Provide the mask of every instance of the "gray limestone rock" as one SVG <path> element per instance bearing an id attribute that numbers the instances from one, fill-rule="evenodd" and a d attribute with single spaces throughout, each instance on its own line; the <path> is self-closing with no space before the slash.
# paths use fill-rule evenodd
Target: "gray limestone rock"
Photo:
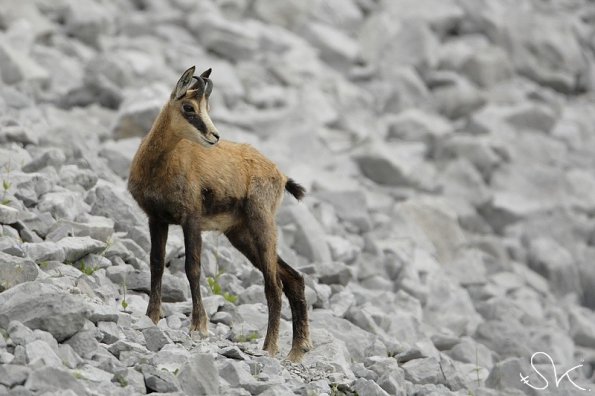
<path id="1" fill-rule="evenodd" d="M 72 374 L 64 369 L 50 366 L 46 367 L 40 368 L 30 374 L 25 384 L 25 388 L 35 392 L 54 392 L 58 391 L 63 392 L 70 390 L 74 392 L 74 394 L 86 396 L 90 394 L 82 383 L 77 380 Z"/>
<path id="2" fill-rule="evenodd" d="M 104 242 L 98 241 L 87 236 L 83 237 L 66 237 L 58 241 L 58 245 L 64 250 L 66 262 L 75 262 L 87 255 L 102 252 L 107 246 Z"/>
<path id="3" fill-rule="evenodd" d="M 21 258 L 1 252 L 0 253 L 0 292 L 1 292 L 24 282 L 34 281 L 38 276 L 39 270 L 36 264 L 30 260 Z"/>
<path id="4" fill-rule="evenodd" d="M 16 320 L 33 329 L 42 329 L 52 334 L 58 341 L 62 341 L 78 332 L 83 326 L 89 313 L 89 309 L 81 299 L 63 292 L 59 287 L 34 281 L 20 284 L 0 294 L 0 304 L 4 308 L 0 314 L 0 327 L 6 327 L 11 320 Z"/>
<path id="5" fill-rule="evenodd" d="M 208 354 L 198 353 L 193 353 L 189 359 L 188 363 L 182 368 L 178 376 L 180 387 L 184 392 L 199 395 L 207 395 L 219 393 L 220 387 L 220 383 L 218 371 L 212 356 Z"/>
<path id="6" fill-rule="evenodd" d="M 142 332 L 145 339 L 147 348 L 151 351 L 156 352 L 162 349 L 163 347 L 171 342 L 169 339 L 159 327 L 150 327 L 143 330 Z"/>
<path id="7" fill-rule="evenodd" d="M 5 224 L 11 224 L 16 223 L 19 219 L 19 211 L 16 209 L 6 205 L 0 204 L 0 223 Z"/>

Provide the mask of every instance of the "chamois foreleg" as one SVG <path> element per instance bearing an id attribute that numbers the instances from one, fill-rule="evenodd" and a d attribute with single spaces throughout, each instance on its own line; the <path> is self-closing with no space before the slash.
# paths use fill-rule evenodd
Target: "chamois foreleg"
<path id="1" fill-rule="evenodd" d="M 192 300 L 192 313 L 190 331 L 199 331 L 201 335 L 208 336 L 208 326 L 207 315 L 203 305 L 200 289 L 201 257 L 202 242 L 200 220 L 200 216 L 188 216 L 182 227 L 184 236 L 185 248 L 185 270 L 190 285 Z"/>
<path id="2" fill-rule="evenodd" d="M 168 237 L 168 225 L 160 222 L 154 219 L 149 219 L 149 226 L 151 242 L 150 261 L 151 283 L 151 287 L 148 306 L 146 314 L 156 325 L 160 319 L 161 291 L 162 277 L 164 269 L 164 260 L 167 237 Z"/>

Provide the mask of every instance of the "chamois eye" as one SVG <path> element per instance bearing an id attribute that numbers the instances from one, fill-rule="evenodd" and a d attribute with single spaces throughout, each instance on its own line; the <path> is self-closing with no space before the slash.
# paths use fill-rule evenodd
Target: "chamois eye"
<path id="1" fill-rule="evenodd" d="M 188 104 L 184 104 L 186 105 L 183 105 L 183 111 L 187 113 L 193 113 L 195 112 L 194 107 Z"/>

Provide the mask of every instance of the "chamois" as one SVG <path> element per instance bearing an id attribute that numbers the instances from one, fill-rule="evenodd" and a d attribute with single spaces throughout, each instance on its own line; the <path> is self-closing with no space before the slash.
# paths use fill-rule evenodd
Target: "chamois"
<path id="1" fill-rule="evenodd" d="M 194 65 L 183 73 L 148 134 L 141 143 L 131 165 L 128 188 L 135 200 L 148 216 L 151 245 L 150 255 L 151 291 L 146 314 L 157 324 L 160 317 L 161 287 L 166 242 L 169 224 L 182 225 L 185 247 L 185 270 L 190 286 L 193 306 L 190 330 L 208 335 L 207 316 L 202 302 L 199 283 L 201 268 L 202 231 L 218 231 L 224 233 L 234 247 L 246 256 L 263 274 L 269 318 L 263 349 L 273 356 L 278 352 L 278 344 L 282 291 L 288 297 L 292 314 L 293 341 L 288 360 L 299 362 L 311 346 L 303 277 L 275 253 L 277 241 L 275 215 L 285 189 L 299 200 L 305 193 L 304 188 L 283 174 L 275 165 L 250 145 L 219 140 L 219 134 L 208 114 L 208 101 L 213 88 L 209 69 L 196 78 Z"/>

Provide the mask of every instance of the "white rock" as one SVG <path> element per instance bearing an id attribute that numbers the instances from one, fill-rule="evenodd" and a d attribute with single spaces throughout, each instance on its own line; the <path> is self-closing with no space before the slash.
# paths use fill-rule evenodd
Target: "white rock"
<path id="1" fill-rule="evenodd" d="M 0 314 L 0 326 L 5 328 L 10 320 L 16 320 L 33 329 L 41 329 L 51 333 L 59 342 L 73 335 L 82 328 L 89 313 L 88 309 L 81 299 L 65 293 L 55 286 L 34 281 L 18 285 L 0 294 L 0 302 L 3 308 Z"/>
<path id="2" fill-rule="evenodd" d="M 439 0 L 424 0 L 420 1 L 412 0 L 408 0 L 393 2 L 389 0 L 382 1 L 383 8 L 394 18 L 401 20 L 413 20 L 419 23 L 426 23 L 430 25 L 434 31 L 438 32 L 441 36 L 445 36 L 462 21 L 465 15 L 463 10 L 456 0 L 449 0 L 445 1 Z"/>
<path id="3" fill-rule="evenodd" d="M 470 297 L 466 290 L 461 287 L 443 281 L 444 275 L 436 274 L 430 276 L 428 283 L 429 294 L 427 302 L 424 308 L 424 317 L 427 321 L 438 327 L 443 326 L 448 328 L 456 335 L 472 334 L 477 326 L 481 321 L 480 317 L 476 312 Z M 457 307 L 456 314 L 448 307 Z"/>
<path id="4" fill-rule="evenodd" d="M 290 29 L 300 25 L 307 17 L 310 4 L 297 0 L 292 0 L 287 2 L 283 5 L 269 2 L 265 0 L 256 0 L 253 5 L 255 14 L 261 19 L 271 23 L 283 26 Z"/>
<path id="5" fill-rule="evenodd" d="M 371 227 L 371 222 L 369 216 L 365 194 L 360 191 L 340 191 L 321 191 L 316 193 L 315 196 L 320 199 L 327 202 L 333 206 L 338 217 L 344 221 L 355 225 L 360 231 L 365 232 L 369 231 Z"/>
<path id="6" fill-rule="evenodd" d="M 526 391 L 526 385 L 516 379 L 512 380 L 513 376 L 518 376 L 518 373 L 527 373 L 531 372 L 531 369 L 527 370 L 527 365 L 522 364 L 519 358 L 509 358 L 496 363 L 492 369 L 485 383 L 487 387 L 502 390 L 509 390 L 516 389 L 523 393 Z"/>
<path id="7" fill-rule="evenodd" d="M 80 259 L 89 254 L 98 253 L 102 252 L 107 246 L 104 242 L 98 241 L 86 236 L 84 237 L 67 237 L 60 240 L 57 244 L 65 251 L 65 258 L 67 262 L 75 262 Z"/>
<path id="8" fill-rule="evenodd" d="M 347 70 L 351 65 L 359 54 L 359 47 L 355 40 L 338 30 L 326 25 L 314 23 L 309 23 L 304 26 L 303 36 L 321 51 L 321 58 L 330 64 L 342 70 Z"/>
<path id="9" fill-rule="evenodd" d="M 502 81 L 512 77 L 512 66 L 506 53 L 500 47 L 488 47 L 475 52 L 471 55 L 461 68 L 462 72 L 471 80 L 480 86 L 485 87 L 490 87 Z"/>
<path id="10" fill-rule="evenodd" d="M 74 335 L 65 342 L 66 344 L 71 346 L 76 353 L 84 359 L 91 359 L 97 351 L 99 344 L 97 340 L 101 335 L 97 329 L 93 328 L 92 330 L 84 330 L 80 331 Z"/>
<path id="11" fill-rule="evenodd" d="M 259 48 L 260 28 L 260 24 L 256 21 L 237 21 L 233 24 L 230 24 L 219 15 L 212 13 L 207 15 L 198 13 L 190 16 L 189 21 L 189 26 L 191 30 L 197 34 L 201 43 L 208 49 L 227 59 L 238 61 L 250 59 Z"/>
<path id="12" fill-rule="evenodd" d="M 375 93 L 376 99 L 379 103 L 381 108 L 387 112 L 392 112 L 397 113 L 410 108 L 419 108 L 425 110 L 434 110 L 435 107 L 433 98 L 429 90 L 416 69 L 410 66 L 406 67 L 395 67 L 393 71 L 392 84 L 386 84 L 382 82 L 371 83 L 370 87 Z"/>
<path id="13" fill-rule="evenodd" d="M 179 371 L 187 364 L 191 355 L 189 351 L 183 347 L 172 343 L 164 345 L 162 349 L 153 355 L 150 363 L 159 369 L 165 369 L 171 372 Z"/>
<path id="14" fill-rule="evenodd" d="M 424 160 L 425 152 L 425 145 L 417 143 L 400 144 L 375 142 L 362 149 L 354 157 L 363 174 L 372 180 L 382 185 L 395 186 L 428 187 L 431 183 L 434 172 L 433 168 Z"/>
<path id="15" fill-rule="evenodd" d="M 339 262 L 324 262 L 317 264 L 317 272 L 320 282 L 324 284 L 335 284 L 346 285 L 353 277 L 353 271 L 350 267 L 343 263 Z"/>
<path id="16" fill-rule="evenodd" d="M 542 238 L 532 239 L 529 244 L 529 264 L 535 271 L 543 276 L 550 281 L 550 286 L 553 292 L 560 295 L 568 293 L 573 293 L 580 292 L 580 280 L 578 270 L 574 259 L 571 254 L 554 240 L 550 238 Z"/>
<path id="17" fill-rule="evenodd" d="M 382 341 L 375 335 L 365 331 L 347 320 L 333 316 L 331 312 L 326 310 L 315 310 L 309 315 L 311 322 L 311 329 L 319 329 L 328 332 L 338 339 L 344 342 L 350 354 L 355 361 L 363 361 L 364 357 L 386 354 L 386 347 Z"/>
<path id="18" fill-rule="evenodd" d="M 333 261 L 338 261 L 343 262 L 349 264 L 353 263 L 359 257 L 361 253 L 361 249 L 353 244 L 352 242 L 341 237 L 334 235 L 326 235 L 326 241 L 330 249 Z"/>
<path id="19" fill-rule="evenodd" d="M 16 223 L 19 219 L 19 211 L 16 209 L 6 205 L 0 204 L 0 223 L 3 224 L 11 224 Z"/>
<path id="20" fill-rule="evenodd" d="M 4 385 L 8 387 L 14 387 L 19 384 L 23 384 L 27 379 L 31 371 L 31 369 L 25 366 L 18 365 L 12 364 L 2 364 L 0 367 L 0 384 Z"/>
<path id="21" fill-rule="evenodd" d="M 193 353 L 190 358 L 189 362 L 184 366 L 178 375 L 178 380 L 181 388 L 185 393 L 199 395 L 205 395 L 218 394 L 220 390 L 220 385 L 218 372 L 211 354 Z"/>
<path id="22" fill-rule="evenodd" d="M 1 70 L 0 75 L 6 84 L 14 84 L 23 81 L 30 81 L 42 84 L 47 83 L 49 76 L 48 72 L 34 61 L 25 53 L 11 47 L 6 41 L 4 37 L 0 37 L 0 60 Z"/>
<path id="23" fill-rule="evenodd" d="M 141 140 L 138 136 L 125 139 L 120 139 L 117 141 L 108 141 L 103 144 L 101 150 L 99 151 L 99 155 L 107 160 L 108 166 L 119 176 L 123 178 L 127 178 L 130 170 L 130 166 L 134 154 L 138 148 Z M 147 128 L 142 134 L 148 132 Z M 123 133 L 119 129 L 117 133 Z"/>
<path id="24" fill-rule="evenodd" d="M 327 370 L 331 372 L 337 373 L 347 379 L 354 379 L 354 375 L 350 367 L 351 360 L 351 356 L 344 341 L 340 339 L 330 332 L 324 329 L 312 328 L 312 340 L 314 347 L 310 352 L 304 355 L 303 364 L 307 366 L 317 364 L 329 367 Z"/>
<path id="25" fill-rule="evenodd" d="M 35 340 L 35 336 L 32 330 L 27 327 L 20 322 L 15 320 L 11 321 L 6 329 L 11 339 L 15 345 L 20 345 L 25 346 L 29 343 Z"/>
<path id="26" fill-rule="evenodd" d="M 151 351 L 156 352 L 162 349 L 166 345 L 171 342 L 167 336 L 166 336 L 162 330 L 155 326 L 143 330 L 142 332 L 146 342 L 147 348 Z"/>
<path id="27" fill-rule="evenodd" d="M 158 370 L 154 367 L 147 365 L 143 365 L 141 370 L 144 376 L 145 383 L 146 387 L 149 392 L 168 393 L 179 392 L 179 387 L 176 378 L 173 374 L 168 371 L 164 370 Z"/>
<path id="28" fill-rule="evenodd" d="M 23 249 L 29 258 L 36 262 L 45 261 L 58 261 L 63 262 L 66 257 L 65 252 L 63 247 L 54 242 L 48 242 L 30 243 L 23 243 Z"/>
<path id="29" fill-rule="evenodd" d="M 27 173 L 36 172 L 48 166 L 51 166 L 58 169 L 63 165 L 66 160 L 66 157 L 62 150 L 55 148 L 50 148 L 43 152 L 28 163 L 23 166 L 22 170 Z"/>
<path id="30" fill-rule="evenodd" d="M 88 212 L 88 205 L 84 202 L 80 193 L 68 191 L 62 191 L 58 192 L 51 192 L 44 194 L 39 203 L 38 208 L 42 212 L 46 211 L 51 213 L 56 219 L 61 219 L 74 220 L 79 215 L 84 212 Z"/>
<path id="31" fill-rule="evenodd" d="M 75 165 L 63 165 L 60 169 L 60 178 L 59 185 L 60 185 L 71 190 L 80 191 L 81 189 L 88 190 L 95 186 L 98 180 L 98 175 L 96 172 L 89 169 L 82 169 Z M 103 177 L 106 176 L 99 174 Z"/>
<path id="32" fill-rule="evenodd" d="M 0 132 L 0 143 L 14 142 L 19 143 L 24 145 L 33 144 L 38 144 L 39 138 L 36 134 L 32 133 L 32 131 L 21 126 L 5 126 Z"/>
<path id="33" fill-rule="evenodd" d="M 53 224 L 46 236 L 46 240 L 58 241 L 65 237 L 70 236 L 83 237 L 88 236 L 95 240 L 106 242 L 112 237 L 114 230 L 114 221 L 109 218 L 101 216 L 90 216 L 90 215 L 85 218 L 87 222 L 83 223 L 66 220 L 62 219 Z"/>
<path id="34" fill-rule="evenodd" d="M 17 257 L 1 252 L 0 253 L 0 273 L 0 292 L 4 291 L 24 282 L 34 281 L 39 276 L 39 270 L 36 264 L 30 260 Z"/>
<path id="35" fill-rule="evenodd" d="M 105 182 L 101 182 L 88 194 L 87 199 L 91 206 L 91 214 L 102 216 L 112 219 L 115 223 L 115 231 L 126 231 L 135 226 L 140 225 L 147 225 L 144 215 L 130 194 L 121 187 Z"/>
<path id="36" fill-rule="evenodd" d="M 155 86 L 144 87 L 139 90 L 129 92 L 120 107 L 117 118 L 112 128 L 112 135 L 117 139 L 140 137 L 145 136 L 149 131 L 154 121 L 166 100 L 168 93 L 164 86 L 159 85 Z M 119 166 L 118 171 L 123 171 Z M 124 160 L 120 159 L 121 163 Z"/>
<path id="37" fill-rule="evenodd" d="M 329 249 L 324 239 L 324 231 L 317 220 L 307 209 L 300 205 L 295 205 L 280 209 L 278 216 L 280 224 L 295 224 L 297 227 L 295 237 L 294 248 L 296 252 L 304 256 L 311 262 L 331 262 L 331 257 Z"/>
<path id="38" fill-rule="evenodd" d="M 376 396 L 388 396 L 389 394 L 378 385 L 378 384 L 371 380 L 367 380 L 362 378 L 358 378 L 353 385 L 353 388 L 358 394 Z"/>
<path id="39" fill-rule="evenodd" d="M 413 108 L 404 111 L 395 116 L 386 119 L 388 129 L 387 134 L 387 139 L 400 139 L 408 141 L 419 141 L 429 143 L 453 132 L 453 127 L 447 119 L 436 114 L 429 113 L 419 109 Z"/>
<path id="40" fill-rule="evenodd" d="M 81 382 L 77 381 L 73 375 L 69 371 L 55 367 L 49 366 L 38 369 L 32 372 L 25 383 L 25 388 L 26 388 L 34 392 L 67 392 L 68 390 L 72 391 L 77 395 L 89 395 L 89 393 Z"/>
<path id="41" fill-rule="evenodd" d="M 123 337 L 123 333 L 115 322 L 101 321 L 97 323 L 97 327 L 101 334 L 102 335 L 101 342 L 105 344 L 111 344 Z"/>
<path id="42" fill-rule="evenodd" d="M 505 45 L 518 72 L 540 83 L 565 93 L 577 91 L 577 82 L 580 76 L 586 74 L 586 67 L 580 44 L 572 27 L 573 23 L 568 16 L 548 15 L 529 11 L 513 12 L 508 10 L 502 27 L 504 31 L 498 33 L 498 41 Z M 531 24 L 524 23 L 528 12 L 530 12 L 533 20 Z"/>
<path id="43" fill-rule="evenodd" d="M 114 21 L 114 13 L 110 13 L 112 7 L 103 7 L 91 1 L 86 0 L 84 1 L 68 1 L 66 11 L 64 16 L 65 20 L 65 25 L 67 32 L 88 44 L 95 45 L 99 44 L 98 40 L 101 35 L 109 33 L 113 27 Z"/>
<path id="44" fill-rule="evenodd" d="M 59 368 L 63 366 L 61 358 L 57 355 L 47 343 L 41 340 L 36 340 L 27 344 L 25 348 L 29 365 L 36 367 L 48 366 L 55 367 Z"/>
<path id="45" fill-rule="evenodd" d="M 432 88 L 432 91 L 438 110 L 448 118 L 455 119 L 469 115 L 484 104 L 485 100 L 475 85 L 460 75 L 448 72 L 439 72 L 431 76 L 429 84 Z"/>
<path id="46" fill-rule="evenodd" d="M 570 312 L 569 318 L 570 320 L 570 332 L 576 344 L 591 348 L 595 345 L 595 316 L 591 310 L 581 307 L 574 307 Z"/>
<path id="47" fill-rule="evenodd" d="M 36 4 L 27 2 L 10 4 L 10 7 L 3 7 L 0 13 L 0 19 L 7 24 L 7 27 L 12 27 L 24 21 L 28 21 L 27 25 L 33 30 L 33 35 L 37 38 L 42 37 L 54 31 L 55 27 L 46 15 L 40 11 Z"/>
<path id="48" fill-rule="evenodd" d="M 359 40 L 362 56 L 366 61 L 378 67 L 382 76 L 386 78 L 391 78 L 395 71 L 394 64 L 413 66 L 419 70 L 426 70 L 435 66 L 438 61 L 437 54 L 438 43 L 437 39 L 426 24 L 411 20 L 397 20 L 387 13 L 378 12 L 365 20 L 359 34 Z"/>
<path id="49" fill-rule="evenodd" d="M 247 363 L 230 359 L 221 366 L 219 370 L 219 375 L 233 387 L 240 387 L 245 389 L 256 388 L 257 382 L 253 376 Z"/>

